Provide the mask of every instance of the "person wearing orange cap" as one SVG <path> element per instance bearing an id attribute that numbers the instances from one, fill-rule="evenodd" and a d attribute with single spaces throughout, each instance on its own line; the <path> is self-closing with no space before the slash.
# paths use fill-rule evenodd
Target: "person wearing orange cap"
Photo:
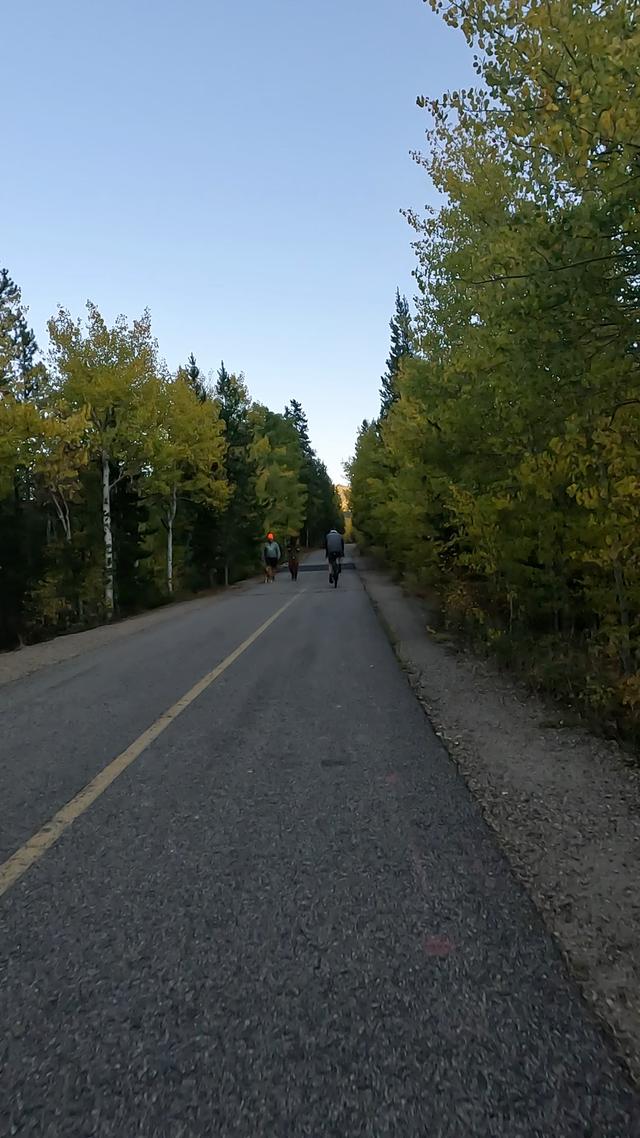
<path id="1" fill-rule="evenodd" d="M 263 547 L 263 560 L 265 567 L 265 583 L 272 583 L 275 578 L 275 574 L 281 555 L 281 550 L 276 540 L 271 532 L 267 534 L 267 539 Z"/>

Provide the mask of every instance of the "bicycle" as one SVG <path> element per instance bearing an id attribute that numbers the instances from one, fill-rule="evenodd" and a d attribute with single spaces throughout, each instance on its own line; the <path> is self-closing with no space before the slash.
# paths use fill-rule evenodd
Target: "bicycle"
<path id="1" fill-rule="evenodd" d="M 337 588 L 338 584 L 338 580 L 341 572 L 341 564 L 339 554 L 330 554 L 329 559 L 330 570 L 329 577 L 329 585 L 333 584 L 334 588 Z"/>

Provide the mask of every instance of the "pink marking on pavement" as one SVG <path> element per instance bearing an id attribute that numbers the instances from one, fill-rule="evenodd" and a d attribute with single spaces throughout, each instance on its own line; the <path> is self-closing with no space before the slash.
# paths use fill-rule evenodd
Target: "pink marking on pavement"
<path id="1" fill-rule="evenodd" d="M 386 781 L 391 784 L 397 783 L 398 779 L 397 772 L 391 771 L 386 776 Z"/>
<path id="2" fill-rule="evenodd" d="M 424 941 L 424 950 L 427 955 L 433 957 L 447 957 L 454 949 L 452 941 L 444 934 L 437 934 L 435 935 L 427 936 Z"/>

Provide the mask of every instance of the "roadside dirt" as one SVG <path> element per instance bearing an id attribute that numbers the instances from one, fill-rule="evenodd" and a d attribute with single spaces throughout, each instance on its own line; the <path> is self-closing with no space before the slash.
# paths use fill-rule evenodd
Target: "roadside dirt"
<path id="1" fill-rule="evenodd" d="M 191 613 L 200 607 L 209 606 L 228 593 L 244 589 L 255 583 L 258 578 L 252 579 L 230 586 L 229 590 L 220 589 L 192 599 L 175 603 L 110 624 L 79 632 L 57 637 L 37 644 L 25 646 L 14 651 L 0 653 L 0 686 L 29 675 L 44 667 L 68 660 L 154 625 L 178 618 L 188 609 Z"/>
<path id="2" fill-rule="evenodd" d="M 424 708 L 476 799 L 515 871 L 531 895 L 586 996 L 612 1035 L 634 1078 L 640 1082 L 640 893 L 637 886 L 640 866 L 640 772 L 617 744 L 598 739 L 582 728 L 563 726 L 562 713 L 522 689 L 495 665 L 461 650 L 428 631 L 429 611 L 365 558 L 354 556 L 358 570 Z"/>

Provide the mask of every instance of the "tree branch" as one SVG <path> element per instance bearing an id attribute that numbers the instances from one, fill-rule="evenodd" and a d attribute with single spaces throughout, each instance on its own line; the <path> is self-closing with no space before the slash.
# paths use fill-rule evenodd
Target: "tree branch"
<path id="1" fill-rule="evenodd" d="M 456 278 L 461 282 L 478 286 L 510 280 L 526 280 L 536 276 L 567 271 L 591 264 L 634 257 L 638 258 L 638 254 L 630 253 L 619 253 L 590 258 L 563 265 L 536 270 L 527 273 L 507 274 L 480 280 L 471 280 L 462 277 Z"/>
<path id="2" fill-rule="evenodd" d="M 614 409 L 611 414 L 609 426 L 610 424 L 611 426 L 618 411 L 627 406 L 636 405 L 640 405 L 640 399 L 636 398 L 621 401 Z"/>
<path id="3" fill-rule="evenodd" d="M 109 483 L 109 491 L 113 490 L 116 486 L 126 479 L 131 478 L 131 474 L 127 471 L 123 471 L 120 475 Z"/>

